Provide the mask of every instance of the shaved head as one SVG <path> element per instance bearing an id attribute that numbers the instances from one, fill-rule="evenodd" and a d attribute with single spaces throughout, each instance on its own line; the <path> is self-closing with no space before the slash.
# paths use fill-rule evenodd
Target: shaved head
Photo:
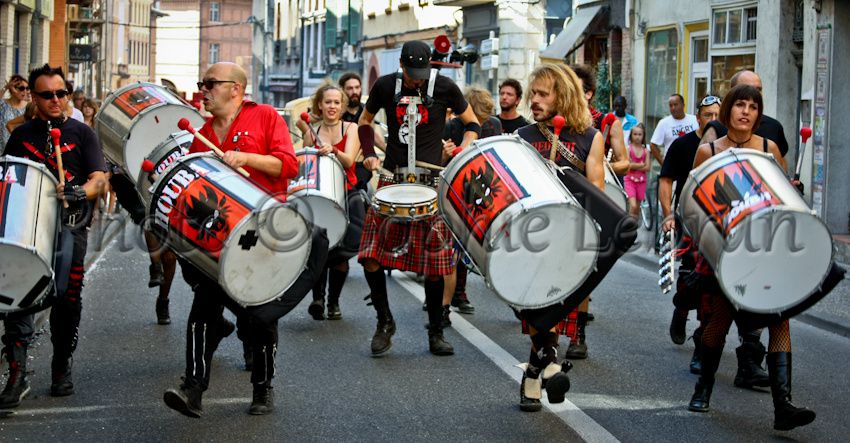
<path id="1" fill-rule="evenodd" d="M 243 89 L 247 86 L 247 75 L 244 69 L 238 64 L 230 62 L 220 62 L 212 65 L 207 71 L 205 77 L 208 78 L 214 78 L 218 80 L 231 80 L 241 85 Z"/>
<path id="2" fill-rule="evenodd" d="M 748 70 L 742 70 L 734 74 L 730 80 L 730 86 L 733 88 L 739 84 L 752 86 L 761 91 L 762 89 L 762 83 L 760 78 L 755 72 Z"/>

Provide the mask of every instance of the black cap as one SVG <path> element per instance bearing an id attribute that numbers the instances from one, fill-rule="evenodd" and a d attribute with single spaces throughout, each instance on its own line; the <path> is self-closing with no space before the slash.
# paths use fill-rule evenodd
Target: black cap
<path id="1" fill-rule="evenodd" d="M 431 49 L 425 42 L 419 41 L 409 41 L 404 44 L 402 48 L 400 62 L 405 69 L 409 77 L 415 80 L 427 80 L 430 76 L 430 63 Z"/>

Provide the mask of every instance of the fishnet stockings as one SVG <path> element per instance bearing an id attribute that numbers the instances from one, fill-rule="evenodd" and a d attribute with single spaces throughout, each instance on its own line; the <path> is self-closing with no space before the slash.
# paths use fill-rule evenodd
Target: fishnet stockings
<path id="1" fill-rule="evenodd" d="M 725 338 L 728 333 L 734 318 L 734 310 L 732 306 L 724 296 L 716 294 L 710 296 L 710 310 L 711 314 L 705 327 L 703 333 L 702 342 L 704 346 L 717 349 L 722 348 L 725 344 Z M 791 341 L 789 321 L 786 319 L 778 323 L 768 327 L 769 333 L 769 342 L 768 353 L 781 352 L 791 352 Z"/>

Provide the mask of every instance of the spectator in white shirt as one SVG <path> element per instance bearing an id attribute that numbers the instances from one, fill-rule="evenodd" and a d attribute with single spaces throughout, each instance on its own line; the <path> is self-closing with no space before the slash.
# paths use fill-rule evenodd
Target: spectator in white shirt
<path id="1" fill-rule="evenodd" d="M 688 133 L 696 130 L 699 126 L 695 116 L 694 115 L 685 113 L 685 107 L 684 98 L 678 94 L 674 94 L 669 97 L 668 103 L 670 115 L 662 119 L 657 125 L 651 139 L 651 151 L 654 158 L 661 164 L 663 164 L 663 160 L 669 147 L 675 139 Z"/>

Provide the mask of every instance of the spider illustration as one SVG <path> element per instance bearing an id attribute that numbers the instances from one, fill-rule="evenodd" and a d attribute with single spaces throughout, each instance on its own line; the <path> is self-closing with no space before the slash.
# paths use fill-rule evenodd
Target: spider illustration
<path id="1" fill-rule="evenodd" d="M 482 168 L 478 167 L 477 171 L 470 171 L 463 180 L 464 200 L 466 205 L 471 208 L 472 212 L 476 216 L 491 208 L 493 206 L 495 199 L 503 190 L 503 185 L 501 180 L 496 174 L 493 168 L 488 162 Z"/>
<path id="2" fill-rule="evenodd" d="M 203 185 L 203 190 L 199 196 L 190 196 L 190 203 L 187 208 L 186 212 L 189 225 L 199 231 L 195 240 L 203 240 L 216 237 L 216 233 L 224 230 L 227 226 L 226 220 L 230 210 L 226 196 L 222 196 L 220 202 L 215 190 L 207 185 Z"/>

